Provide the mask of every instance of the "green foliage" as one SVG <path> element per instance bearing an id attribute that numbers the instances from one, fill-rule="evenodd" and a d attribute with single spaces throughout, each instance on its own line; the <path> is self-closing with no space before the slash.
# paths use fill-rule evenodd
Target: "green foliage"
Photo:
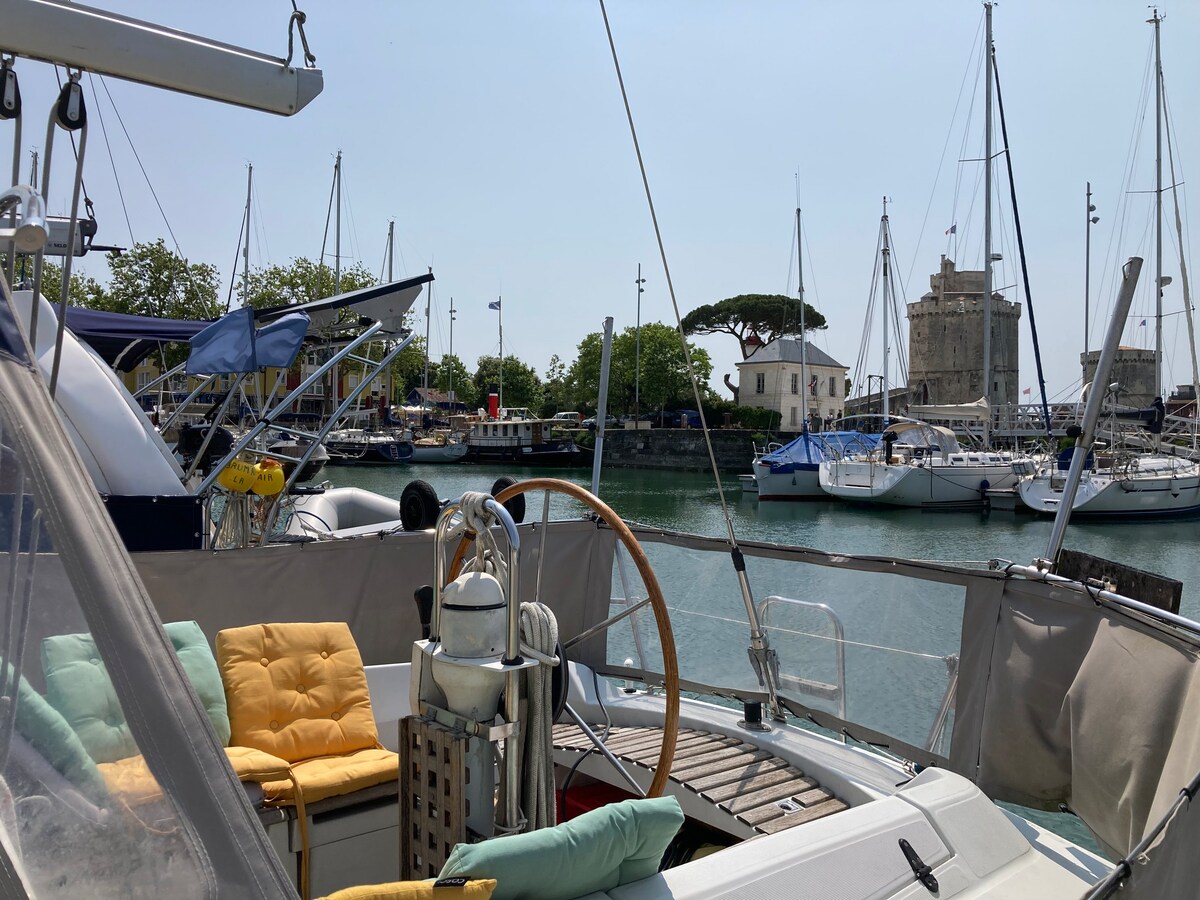
<path id="1" fill-rule="evenodd" d="M 753 351 L 747 344 L 747 338 L 754 334 L 769 343 L 779 337 L 800 335 L 799 314 L 799 300 L 782 295 L 745 294 L 695 308 L 682 319 L 684 334 L 730 334 L 738 339 L 743 360 Z M 826 325 L 825 317 L 806 303 L 805 308 L 805 331 L 824 329 Z"/>
<path id="2" fill-rule="evenodd" d="M 249 304 L 256 309 L 309 302 L 337 294 L 333 268 L 299 256 L 286 266 L 276 265 L 251 270 L 249 277 Z M 375 285 L 378 279 L 359 262 L 340 273 L 340 292 L 344 293 Z M 235 285 L 236 305 L 244 305 L 246 294 L 243 283 L 239 278 Z"/>
<path id="3" fill-rule="evenodd" d="M 471 374 L 458 356 L 447 354 L 442 357 L 437 369 L 437 376 L 434 384 L 437 390 L 447 393 L 453 390 L 456 400 L 465 405 L 469 411 L 479 407 L 478 392 Z"/>
<path id="4" fill-rule="evenodd" d="M 203 263 L 190 263 L 167 248 L 164 239 L 150 243 L 138 243 L 130 250 L 117 254 L 109 254 L 108 261 L 111 277 L 100 308 L 136 315 L 183 319 L 214 319 L 223 312 L 223 304 L 218 302 L 218 272 L 214 265 Z"/>
<path id="5" fill-rule="evenodd" d="M 72 272 L 68 292 L 70 305 L 92 309 L 105 309 L 106 293 L 102 285 L 95 279 Z M 57 304 L 61 292 L 62 270 L 58 265 L 44 260 L 41 290 L 41 294 Z M 28 266 L 32 270 L 32 260 L 28 260 Z M 20 264 L 18 264 L 18 277 L 20 272 Z M 0 265 L 4 264 L 0 258 Z"/>
<path id="6" fill-rule="evenodd" d="M 511 355 L 504 358 L 503 371 L 503 405 L 508 408 L 526 407 L 534 411 L 540 410 L 543 403 L 543 386 L 535 370 Z M 485 400 L 489 393 L 500 385 L 500 365 L 498 357 L 479 357 L 477 370 L 473 379 L 479 398 Z"/>
<path id="7" fill-rule="evenodd" d="M 614 337 L 610 368 L 608 401 L 609 413 L 632 413 L 637 394 L 639 410 L 644 413 L 660 409 L 694 406 L 694 399 L 681 340 L 677 329 L 660 323 L 642 324 L 640 339 L 640 380 L 637 375 L 637 328 L 630 327 Z M 578 347 L 578 355 L 566 377 L 565 394 L 574 408 L 590 412 L 595 411 L 598 400 L 603 335 L 597 332 L 586 336 Z M 712 364 L 708 352 L 689 343 L 689 349 L 698 380 L 704 385 L 711 374 Z"/>
<path id="8" fill-rule="evenodd" d="M 570 392 L 567 367 L 558 355 L 554 354 L 551 358 L 545 373 L 544 390 L 544 402 L 541 415 L 549 417 L 560 411 L 566 411 L 574 409 Z"/>

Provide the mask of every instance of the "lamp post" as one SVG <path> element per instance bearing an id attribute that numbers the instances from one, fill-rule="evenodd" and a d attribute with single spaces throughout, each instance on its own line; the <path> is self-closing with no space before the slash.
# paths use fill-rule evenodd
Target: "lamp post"
<path id="1" fill-rule="evenodd" d="M 641 296 L 644 291 L 643 285 L 645 280 L 641 275 L 641 266 L 639 262 L 637 270 L 637 278 L 635 283 L 637 288 L 637 309 L 635 335 L 635 399 L 634 428 L 637 429 L 640 415 L 640 306 Z"/>
<path id="2" fill-rule="evenodd" d="M 1085 258 L 1085 302 L 1084 306 L 1085 322 L 1084 350 L 1085 370 L 1087 362 L 1089 331 L 1090 272 L 1090 234 L 1091 226 L 1099 221 L 1099 217 L 1093 214 L 1097 208 L 1091 202 L 1092 194 L 1089 181 L 1087 183 L 1086 191 Z"/>

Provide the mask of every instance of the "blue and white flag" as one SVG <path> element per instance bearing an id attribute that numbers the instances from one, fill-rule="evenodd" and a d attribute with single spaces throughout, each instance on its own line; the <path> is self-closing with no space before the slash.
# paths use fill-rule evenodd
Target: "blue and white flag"
<path id="1" fill-rule="evenodd" d="M 288 314 L 261 329 L 254 329 L 253 308 L 243 307 L 231 312 L 196 334 L 191 340 L 191 350 L 186 367 L 186 374 L 226 374 L 254 372 L 263 367 L 272 366 L 287 368 L 292 365 L 302 345 L 309 323 L 308 314 L 301 312 Z"/>
<path id="2" fill-rule="evenodd" d="M 501 308 L 501 300 L 499 299 L 493 302 L 489 302 L 488 307 L 490 310 L 494 310 L 499 311 Z"/>

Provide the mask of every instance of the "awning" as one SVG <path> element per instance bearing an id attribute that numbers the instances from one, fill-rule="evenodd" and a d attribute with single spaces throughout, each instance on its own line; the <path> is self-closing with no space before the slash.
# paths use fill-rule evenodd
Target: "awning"
<path id="1" fill-rule="evenodd" d="M 209 325 L 209 321 L 166 319 L 95 310 L 68 306 L 66 324 L 75 335 L 89 345 L 111 366 L 119 371 L 130 372 L 148 355 L 161 344 L 190 341 L 193 336 Z"/>

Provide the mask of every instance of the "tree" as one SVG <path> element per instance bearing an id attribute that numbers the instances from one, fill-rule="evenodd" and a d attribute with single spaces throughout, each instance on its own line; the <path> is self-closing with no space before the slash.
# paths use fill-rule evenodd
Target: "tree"
<path id="1" fill-rule="evenodd" d="M 467 409 L 475 409 L 478 405 L 478 393 L 471 374 L 458 356 L 447 354 L 442 357 L 437 369 L 437 377 L 435 383 L 437 390 L 447 393 L 453 390 L 455 400 L 465 405 Z"/>
<path id="2" fill-rule="evenodd" d="M 287 266 L 275 265 L 251 270 L 249 277 L 249 304 L 256 309 L 309 302 L 335 295 L 338 291 L 335 287 L 334 269 L 303 257 L 297 257 Z M 377 283 L 375 276 L 359 263 L 341 272 L 339 290 L 344 293 L 371 286 Z M 240 305 L 246 301 L 246 291 L 240 278 L 235 285 L 236 300 Z"/>
<path id="3" fill-rule="evenodd" d="M 743 359 L 747 358 L 752 351 L 753 344 L 747 345 L 747 339 L 753 334 L 768 343 L 780 337 L 800 335 L 799 300 L 782 295 L 744 294 L 696 308 L 683 317 L 682 325 L 685 335 L 727 333 L 737 338 Z M 826 325 L 825 317 L 806 303 L 804 307 L 805 315 L 805 331 L 824 329 Z"/>
<path id="4" fill-rule="evenodd" d="M 561 411 L 571 410 L 573 406 L 569 388 L 567 367 L 558 355 L 554 354 L 551 358 L 545 373 L 544 390 L 544 407 L 541 413 L 545 416 L 550 416 Z"/>
<path id="5" fill-rule="evenodd" d="M 543 402 L 543 386 L 535 370 L 511 355 L 504 358 L 503 373 L 503 402 L 506 408 L 515 408 L 526 407 L 532 410 L 540 410 Z M 481 400 L 486 398 L 487 394 L 499 386 L 500 363 L 497 357 L 479 357 L 477 370 L 473 380 Z"/>
<path id="6" fill-rule="evenodd" d="M 630 327 L 614 337 L 609 377 L 608 404 L 610 411 L 633 411 L 636 386 L 641 411 L 693 405 L 694 399 L 682 344 L 677 328 L 659 323 L 648 323 L 641 326 L 640 380 L 637 376 L 637 329 Z M 565 379 L 576 405 L 589 411 L 595 410 L 598 402 L 602 346 L 602 334 L 596 332 L 586 336 L 578 346 L 578 354 Z M 700 383 L 704 385 L 711 374 L 712 364 L 708 352 L 689 343 L 688 348 Z"/>
<path id="7" fill-rule="evenodd" d="M 104 287 L 95 279 L 72 272 L 68 292 L 70 305 L 92 309 L 106 309 L 107 297 Z M 44 260 L 41 293 L 53 302 L 57 302 L 61 291 L 62 270 L 58 265 Z M 32 271 L 32 260 L 29 264 Z"/>
<path id="8" fill-rule="evenodd" d="M 164 318 L 189 319 L 214 319 L 223 312 L 223 305 L 218 302 L 218 274 L 214 265 L 203 263 L 190 263 L 167 248 L 162 238 L 152 243 L 137 243 L 128 251 L 109 254 L 108 261 L 111 275 L 108 288 L 104 295 L 105 308 L 111 311 Z"/>

